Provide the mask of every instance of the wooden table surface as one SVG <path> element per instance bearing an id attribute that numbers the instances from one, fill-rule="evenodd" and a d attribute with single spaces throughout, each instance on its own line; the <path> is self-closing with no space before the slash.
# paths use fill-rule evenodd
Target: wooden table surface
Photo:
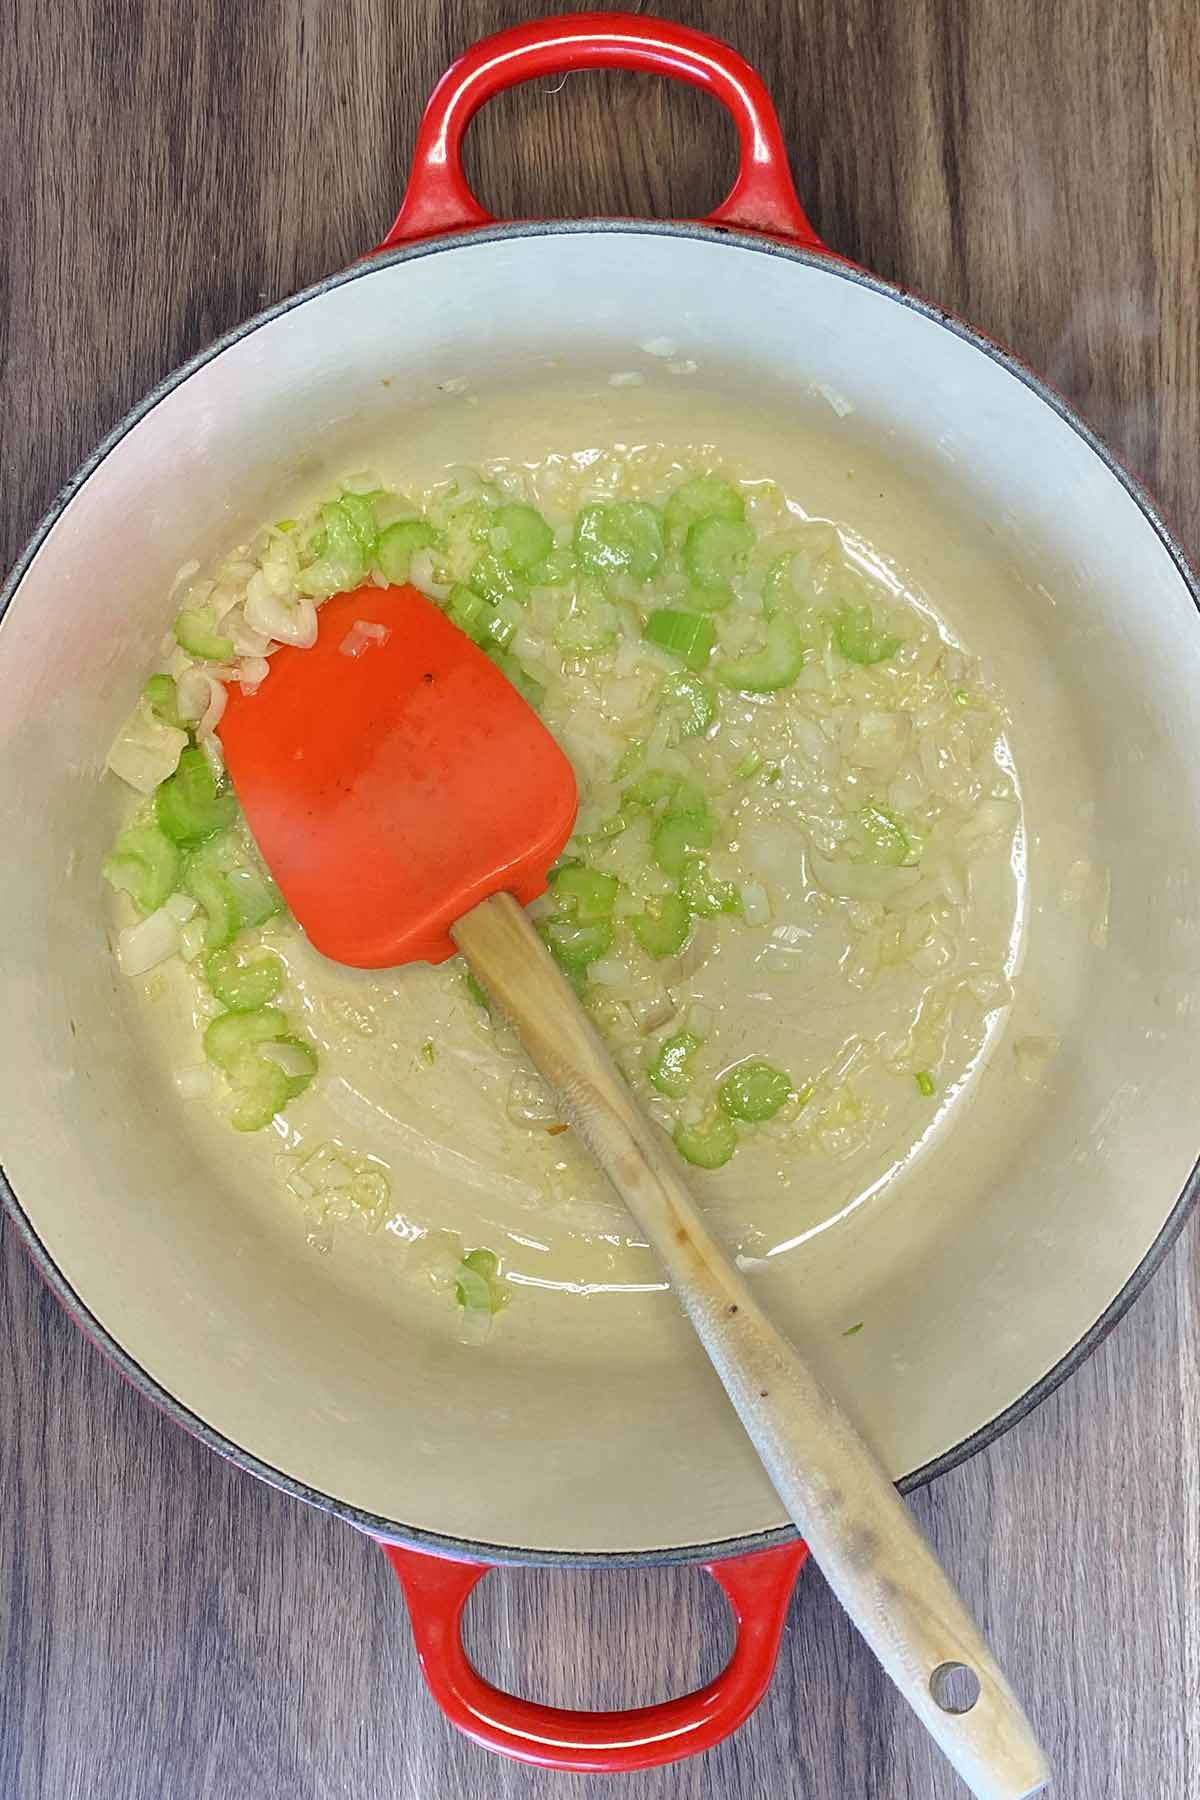
<path id="1" fill-rule="evenodd" d="M 630 1800 L 940 1800 L 960 1792 L 812 1573 L 802 1580 L 772 1693 L 743 1733 L 704 1760 L 618 1782 L 533 1772 L 490 1759 L 447 1729 L 422 1689 L 395 1581 L 367 1540 L 221 1464 L 139 1401 L 58 1311 L 5 1229 L 0 1246 L 0 1791 L 2 1800 L 575 1800 L 619 1794 Z M 490 0 L 198 0 L 172 6 L 135 0 L 20 0 L 6 8 L 0 74 L 0 562 L 10 562 L 64 477 L 150 384 L 226 327 L 350 260 L 379 238 L 395 208 L 422 99 L 450 56 L 478 35 L 541 10 Z M 1199 547 L 1200 11 L 1192 0 L 664 0 L 662 12 L 724 34 L 759 64 L 776 98 L 813 223 L 833 247 L 958 309 L 1042 367 L 1154 487 L 1193 548 Z M 1194 1220 L 1135 1311 L 1073 1380 L 1004 1440 L 913 1501 L 1031 1709 L 1056 1764 L 1060 1800 L 1193 1800 L 1200 1791 L 1200 1281 Z M 471 134 L 480 193 L 499 213 L 697 213 L 716 200 L 732 164 L 732 131 L 707 100 L 640 78 L 579 76 L 497 102 Z M 722 1608 L 699 1572 L 522 1573 L 491 1576 L 472 1610 L 469 1636 L 484 1670 L 520 1691 L 561 1702 L 628 1703 L 681 1691 L 717 1668 L 729 1639 Z"/>

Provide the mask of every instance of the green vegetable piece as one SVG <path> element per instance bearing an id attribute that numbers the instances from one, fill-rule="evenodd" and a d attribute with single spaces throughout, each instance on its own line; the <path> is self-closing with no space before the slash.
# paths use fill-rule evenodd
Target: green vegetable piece
<path id="1" fill-rule="evenodd" d="M 463 1257 L 459 1265 L 455 1291 L 458 1304 L 467 1310 L 494 1313 L 503 1305 L 503 1296 L 498 1284 L 499 1260 L 494 1252 L 483 1248 L 471 1250 Z"/>
<path id="2" fill-rule="evenodd" d="M 489 998 L 485 991 L 472 972 L 464 966 L 464 975 L 467 991 L 474 1004 L 490 1015 L 492 1010 Z"/>
<path id="3" fill-rule="evenodd" d="M 691 1086 L 692 1078 L 689 1065 L 692 1058 L 701 1045 L 700 1037 L 684 1030 L 665 1040 L 649 1070 L 650 1080 L 659 1091 L 670 1098 L 682 1098 Z"/>
<path id="4" fill-rule="evenodd" d="M 688 1126 L 681 1123 L 675 1128 L 674 1139 L 676 1149 L 687 1162 L 705 1169 L 716 1169 L 730 1160 L 737 1146 L 736 1130 L 729 1119 L 718 1113 L 703 1126 Z"/>
<path id="5" fill-rule="evenodd" d="M 505 650 L 515 634 L 520 618 L 520 607 L 510 599 L 494 605 L 466 584 L 458 583 L 452 588 L 447 604 L 447 616 L 478 645 L 487 650 Z"/>
<path id="6" fill-rule="evenodd" d="M 249 1049 L 236 1057 L 226 1071 L 234 1088 L 237 1099 L 230 1118 L 234 1129 L 245 1133 L 264 1129 L 283 1108 L 291 1096 L 291 1085 L 285 1071 L 277 1064 Z"/>
<path id="7" fill-rule="evenodd" d="M 672 799 L 678 792 L 681 784 L 679 776 L 657 769 L 646 771 L 625 787 L 623 797 L 625 802 L 634 806 L 653 808 L 661 801 Z"/>
<path id="8" fill-rule="evenodd" d="M 236 908 L 240 927 L 254 929 L 285 910 L 282 894 L 265 871 L 246 860 L 224 872 L 226 885 Z"/>
<path id="9" fill-rule="evenodd" d="M 127 893 L 142 912 L 156 911 L 176 888 L 180 876 L 181 860 L 179 849 L 155 824 L 146 823 L 129 827 L 118 836 L 112 853 L 102 864 L 102 875 L 116 889 Z"/>
<path id="10" fill-rule="evenodd" d="M 639 943 L 653 957 L 659 959 L 678 955 L 686 943 L 691 927 L 691 917 L 687 906 L 678 894 L 670 893 L 649 899 L 645 912 L 632 917 L 630 922 Z"/>
<path id="11" fill-rule="evenodd" d="M 840 653 L 846 660 L 867 666 L 892 657 L 900 647 L 902 640 L 885 634 L 876 628 L 869 605 L 858 607 L 843 606 L 835 616 L 833 623 L 833 642 Z"/>
<path id="12" fill-rule="evenodd" d="M 375 559 L 379 534 L 375 508 L 376 494 L 358 494 L 345 492 L 337 503 L 359 545 L 365 562 L 370 563 Z M 378 497 L 382 497 L 382 490 L 378 490 Z"/>
<path id="13" fill-rule="evenodd" d="M 204 607 L 182 609 L 175 621 L 174 634 L 178 643 L 188 654 L 200 660 L 222 662 L 233 658 L 235 647 L 232 638 L 218 633 L 212 608 Z"/>
<path id="14" fill-rule="evenodd" d="M 614 609 L 607 602 L 579 607 L 561 619 L 554 631 L 555 644 L 565 655 L 584 656 L 598 653 L 609 648 L 615 643 L 617 635 L 617 616 Z"/>
<path id="15" fill-rule="evenodd" d="M 706 517 L 741 523 L 745 516 L 744 498 L 731 484 L 714 475 L 696 477 L 684 483 L 672 493 L 667 502 L 665 512 L 667 528 L 672 536 L 682 536 L 691 524 Z"/>
<path id="16" fill-rule="evenodd" d="M 581 986 L 591 963 L 607 953 L 612 944 L 613 928 L 611 921 L 601 920 L 586 924 L 565 918 L 552 918 L 538 927 L 557 963 L 574 985 Z"/>
<path id="17" fill-rule="evenodd" d="M 153 713 L 160 721 L 177 729 L 188 730 L 188 724 L 179 716 L 176 683 L 169 674 L 154 674 L 147 681 L 143 691 Z"/>
<path id="18" fill-rule="evenodd" d="M 494 605 L 507 601 L 523 605 L 527 598 L 527 589 L 503 557 L 489 551 L 476 561 L 468 578 L 468 586 Z"/>
<path id="19" fill-rule="evenodd" d="M 155 808 L 158 825 L 168 838 L 184 847 L 195 846 L 229 825 L 237 813 L 237 801 L 231 790 L 219 790 L 205 753 L 198 747 L 183 750 L 175 773 L 159 786 L 155 794 Z"/>
<path id="20" fill-rule="evenodd" d="M 763 759 L 760 753 L 756 751 L 751 753 L 734 769 L 735 776 L 741 779 L 748 779 L 755 775 L 762 766 Z"/>
<path id="21" fill-rule="evenodd" d="M 494 515 L 495 533 L 502 534 L 501 546 L 511 566 L 522 574 L 544 563 L 555 548 L 554 533 L 540 513 L 528 505 L 509 503 L 498 507 Z"/>
<path id="22" fill-rule="evenodd" d="M 285 967 L 279 957 L 267 950 L 242 953 L 227 947 L 209 953 L 204 963 L 209 986 L 215 998 L 233 1013 L 245 1013 L 260 1010 L 276 997 L 282 985 Z"/>
<path id="23" fill-rule="evenodd" d="M 723 914 L 736 914 L 742 912 L 742 901 L 739 889 L 734 883 L 716 879 L 712 874 L 705 859 L 697 857 L 687 861 L 680 883 L 680 895 L 692 914 L 703 917 L 713 917 Z"/>
<path id="24" fill-rule="evenodd" d="M 545 687 L 529 674 L 518 658 L 498 646 L 488 644 L 487 651 L 491 659 L 532 708 L 538 710 L 545 701 Z"/>
<path id="25" fill-rule="evenodd" d="M 664 551 L 663 520 L 657 509 L 640 501 L 623 501 L 609 504 L 594 504 L 584 507 L 577 517 L 574 538 L 575 554 L 581 566 L 599 576 L 627 574 L 635 581 L 647 582 L 658 567 Z"/>
<path id="26" fill-rule="evenodd" d="M 423 549 L 435 547 L 441 536 L 434 526 L 421 517 L 397 520 L 380 533 L 376 547 L 375 560 L 381 572 L 390 583 L 403 584 L 409 581 L 413 555 Z"/>
<path id="27" fill-rule="evenodd" d="M 863 1330 L 865 1321 L 858 1321 L 847 1328 L 842 1333 L 843 1337 L 850 1337 L 856 1335 Z"/>
<path id="28" fill-rule="evenodd" d="M 917 1087 L 923 1097 L 932 1097 L 936 1091 L 936 1084 L 930 1071 L 922 1070 L 916 1073 L 915 1079 Z"/>
<path id="29" fill-rule="evenodd" d="M 425 1039 L 422 1044 L 420 1053 L 423 1059 L 428 1065 L 433 1066 L 437 1060 L 437 1052 L 436 1047 L 432 1039 Z"/>
<path id="30" fill-rule="evenodd" d="M 606 819 L 592 832 L 576 835 L 576 842 L 583 845 L 591 845 L 605 842 L 626 830 L 629 823 L 623 812 L 617 812 Z"/>
<path id="31" fill-rule="evenodd" d="M 710 516 L 698 520 L 689 527 L 683 549 L 684 566 L 691 581 L 701 593 L 693 596 L 698 604 L 702 594 L 707 597 L 709 608 L 725 605 L 730 597 L 730 584 L 734 576 L 742 571 L 755 541 L 753 530 L 745 522 L 716 516 Z"/>
<path id="32" fill-rule="evenodd" d="M 719 1087 L 718 1096 L 721 1107 L 729 1117 L 759 1123 L 774 1116 L 788 1100 L 794 1091 L 789 1076 L 765 1061 L 752 1060 L 741 1064 L 731 1071 Z"/>
<path id="33" fill-rule="evenodd" d="M 326 598 L 337 592 L 347 591 L 362 583 L 367 571 L 368 558 L 359 535 L 343 507 L 338 503 L 327 503 L 320 508 L 321 527 L 312 535 L 307 548 L 315 558 L 299 575 L 297 584 L 301 592 L 315 599 Z"/>
<path id="34" fill-rule="evenodd" d="M 290 1034 L 274 1041 L 281 1047 L 286 1047 L 290 1053 L 289 1060 L 293 1068 L 284 1070 L 287 1086 L 287 1099 L 295 1098 L 309 1086 L 317 1071 L 319 1064 L 317 1052 L 310 1043 Z"/>
<path id="35" fill-rule="evenodd" d="M 683 609 L 664 607 L 652 612 L 645 622 L 642 635 L 645 639 L 681 659 L 690 670 L 699 671 L 706 666 L 716 641 L 716 631 L 711 619 L 701 614 Z"/>
<path id="36" fill-rule="evenodd" d="M 205 950 L 211 952 L 223 948 L 232 942 L 242 925 L 236 901 L 228 885 L 225 872 L 190 858 L 181 878 L 181 889 L 198 901 L 206 914 Z"/>
<path id="37" fill-rule="evenodd" d="M 617 877 L 591 870 L 580 864 L 560 869 L 551 876 L 549 884 L 554 897 L 566 915 L 584 924 L 591 924 L 611 918 L 620 883 Z"/>
<path id="38" fill-rule="evenodd" d="M 690 858 L 712 846 L 714 834 L 713 824 L 706 810 L 689 810 L 686 804 L 681 805 L 678 794 L 675 801 L 656 822 L 651 833 L 651 847 L 656 862 L 665 873 L 677 879 L 683 875 Z"/>
<path id="39" fill-rule="evenodd" d="M 281 1009 L 266 1007 L 246 1012 L 224 1012 L 209 1022 L 204 1034 L 203 1045 L 207 1059 L 228 1072 L 246 1051 L 264 1043 L 280 1041 L 290 1036 L 288 1019 Z"/>
<path id="40" fill-rule="evenodd" d="M 563 546 L 553 548 L 543 561 L 525 571 L 526 579 L 530 586 L 560 586 L 571 580 L 576 571 L 576 558 L 571 547 Z"/>
<path id="41" fill-rule="evenodd" d="M 671 721 L 673 742 L 677 743 L 687 738 L 704 734 L 715 721 L 717 714 L 717 700 L 712 688 L 699 674 L 687 672 L 667 677 L 659 691 L 660 704 Z"/>
<path id="42" fill-rule="evenodd" d="M 862 845 L 859 861 L 888 866 L 899 866 L 916 861 L 914 842 L 899 820 L 891 812 L 870 803 L 856 814 Z"/>
<path id="43" fill-rule="evenodd" d="M 741 657 L 717 663 L 712 671 L 716 679 L 729 687 L 748 692 L 767 692 L 783 688 L 795 681 L 803 666 L 805 651 L 804 641 L 798 627 L 788 614 L 781 612 L 773 615 L 766 623 L 766 642 L 762 650 L 749 652 Z"/>

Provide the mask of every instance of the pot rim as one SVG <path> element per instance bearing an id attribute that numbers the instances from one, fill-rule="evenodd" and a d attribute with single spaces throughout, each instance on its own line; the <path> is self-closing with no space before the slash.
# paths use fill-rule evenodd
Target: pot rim
<path id="1" fill-rule="evenodd" d="M 1200 614 L 1200 583 L 1176 534 L 1147 491 L 1059 392 L 1010 350 L 941 307 L 837 257 L 752 233 L 690 222 L 589 218 L 498 224 L 432 238 L 380 252 L 324 278 L 231 328 L 156 384 L 122 418 L 63 485 L 16 560 L 0 592 L 0 627 L 32 561 L 78 491 L 125 436 L 186 380 L 227 349 L 309 301 L 387 266 L 507 239 L 561 235 L 627 234 L 699 239 L 807 265 L 870 290 L 917 313 L 973 346 L 1026 387 L 1068 425 L 1125 489 L 1167 551 Z M 798 1535 L 792 1526 L 712 1542 L 627 1551 L 562 1551 L 478 1543 L 407 1525 L 357 1508 L 272 1467 L 196 1415 L 147 1372 L 93 1314 L 56 1265 L 12 1187 L 0 1161 L 0 1208 L 9 1216 L 38 1273 L 73 1320 L 136 1390 L 211 1451 L 274 1487 L 377 1538 L 457 1558 L 504 1564 L 620 1567 L 713 1561 L 779 1545 Z M 1144 1258 L 1090 1328 L 1060 1360 L 1014 1402 L 953 1447 L 897 1481 L 901 1493 L 911 1492 L 962 1464 L 1030 1414 L 1088 1359 L 1138 1298 L 1175 1241 L 1200 1197 L 1200 1156 Z"/>

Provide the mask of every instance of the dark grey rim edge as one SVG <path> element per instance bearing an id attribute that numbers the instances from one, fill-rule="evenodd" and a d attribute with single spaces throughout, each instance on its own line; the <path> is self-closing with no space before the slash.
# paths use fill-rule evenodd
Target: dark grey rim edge
<path id="1" fill-rule="evenodd" d="M 665 235 L 722 242 L 754 253 L 802 263 L 880 294 L 940 325 L 1001 366 L 1061 418 L 1101 460 L 1144 515 L 1172 559 L 1200 614 L 1200 586 L 1180 543 L 1149 494 L 1062 397 L 1011 351 L 941 308 L 863 270 L 810 251 L 714 227 L 653 221 L 595 219 L 502 225 L 402 247 L 340 271 L 238 325 L 163 379 L 119 422 L 63 486 L 34 531 L 0 591 L 0 624 L 33 558 L 77 492 L 117 444 L 169 394 L 226 349 L 309 300 L 396 263 L 508 238 L 587 234 Z M 149 1375 L 93 1315 L 49 1255 L 0 1165 L 0 1200 L 38 1272 L 65 1310 L 139 1393 L 215 1453 L 290 1496 L 340 1518 L 378 1539 L 487 1562 L 549 1566 L 634 1566 L 715 1560 L 784 1544 L 798 1535 L 789 1526 L 711 1543 L 627 1552 L 534 1550 L 472 1542 L 412 1527 L 363 1511 L 307 1485 L 265 1463 L 194 1414 Z M 1048 1398 L 1103 1342 L 1138 1298 L 1179 1235 L 1200 1194 L 1200 1158 L 1165 1222 L 1133 1274 L 1082 1338 L 1020 1398 L 959 1444 L 902 1478 L 897 1485 L 906 1494 L 945 1474 L 994 1442 Z"/>

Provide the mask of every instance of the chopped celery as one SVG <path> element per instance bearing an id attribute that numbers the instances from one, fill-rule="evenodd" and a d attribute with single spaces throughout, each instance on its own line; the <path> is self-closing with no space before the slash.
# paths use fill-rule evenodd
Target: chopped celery
<path id="1" fill-rule="evenodd" d="M 422 1042 L 420 1053 L 423 1059 L 430 1066 L 435 1065 L 437 1060 L 437 1051 L 433 1039 L 427 1039 Z"/>
<path id="2" fill-rule="evenodd" d="M 526 579 L 530 586 L 560 586 L 569 581 L 575 573 L 576 561 L 573 550 L 566 546 L 553 548 L 543 561 L 525 571 Z"/>
<path id="3" fill-rule="evenodd" d="M 691 581 L 701 593 L 693 596 L 697 603 L 704 596 L 711 610 L 728 602 L 732 578 L 743 568 L 755 541 L 752 529 L 744 521 L 711 515 L 698 520 L 689 527 L 683 549 L 684 566 Z"/>
<path id="4" fill-rule="evenodd" d="M 154 674 L 145 683 L 144 693 L 152 712 L 161 722 L 178 729 L 187 729 L 187 723 L 179 716 L 176 683 L 169 674 Z"/>
<path id="5" fill-rule="evenodd" d="M 922 1070 L 916 1073 L 915 1079 L 917 1087 L 923 1097 L 932 1097 L 936 1091 L 936 1084 L 930 1071 Z"/>
<path id="6" fill-rule="evenodd" d="M 412 557 L 418 551 L 433 547 L 439 540 L 440 533 L 424 518 L 410 518 L 396 521 L 379 534 L 376 548 L 375 559 L 381 572 L 390 583 L 403 584 L 409 580 Z"/>
<path id="7" fill-rule="evenodd" d="M 235 650 L 233 639 L 218 632 L 212 608 L 197 607 L 183 609 L 176 618 L 174 629 L 175 640 L 188 654 L 201 660 L 223 662 L 233 657 Z"/>
<path id="8" fill-rule="evenodd" d="M 514 600 L 506 599 L 501 603 L 492 603 L 466 584 L 458 583 L 452 588 L 446 608 L 447 616 L 478 645 L 485 649 L 506 649 L 515 633 L 520 619 L 520 608 Z"/>
<path id="9" fill-rule="evenodd" d="M 766 642 L 763 648 L 715 665 L 713 673 L 717 680 L 730 687 L 749 692 L 768 692 L 788 686 L 797 678 L 803 665 L 805 648 L 801 633 L 789 615 L 781 612 L 771 616 L 766 623 Z"/>
<path id="10" fill-rule="evenodd" d="M 159 786 L 155 795 L 155 807 L 158 824 L 167 837 L 183 847 L 195 846 L 229 825 L 237 813 L 237 801 L 232 791 L 219 789 L 205 753 L 200 748 L 189 748 L 182 752 L 176 772 Z"/>
<path id="11" fill-rule="evenodd" d="M 204 1034 L 203 1043 L 207 1058 L 226 1071 L 230 1070 L 235 1061 L 249 1050 L 264 1043 L 280 1041 L 290 1035 L 289 1022 L 282 1010 L 271 1006 L 247 1012 L 224 1012 L 209 1022 Z"/>
<path id="12" fill-rule="evenodd" d="M 235 904 L 240 926 L 252 929 L 257 927 L 284 910 L 283 897 L 267 873 L 247 858 L 228 868 L 225 875 L 226 884 Z"/>
<path id="13" fill-rule="evenodd" d="M 637 581 L 645 582 L 653 575 L 663 557 L 664 541 L 662 518 L 657 509 L 640 501 L 622 501 L 609 504 L 596 503 L 583 508 L 576 519 L 574 546 L 577 559 L 583 567 L 600 576 L 627 574 Z"/>
<path id="14" fill-rule="evenodd" d="M 706 809 L 692 810 L 677 795 L 675 800 L 655 823 L 651 836 L 651 846 L 655 860 L 665 873 L 676 878 L 682 876 L 690 858 L 711 847 L 714 835 L 713 823 Z"/>
<path id="15" fill-rule="evenodd" d="M 279 957 L 269 951 L 242 953 L 227 947 L 208 953 L 205 962 L 205 970 L 209 986 L 215 998 L 231 1012 L 245 1013 L 262 1009 L 277 996 L 283 981 L 284 967 Z"/>
<path id="16" fill-rule="evenodd" d="M 289 1033 L 264 1047 L 261 1054 L 265 1060 L 273 1061 L 283 1069 L 287 1082 L 287 1098 L 295 1098 L 309 1086 L 318 1069 L 318 1055 L 312 1044 Z"/>
<path id="17" fill-rule="evenodd" d="M 455 1291 L 458 1304 L 467 1310 L 494 1313 L 503 1305 L 503 1291 L 498 1283 L 499 1260 L 495 1253 L 479 1247 L 466 1253 L 458 1266 Z"/>
<path id="18" fill-rule="evenodd" d="M 327 503 L 320 508 L 321 526 L 311 537 L 306 547 L 313 559 L 300 573 L 297 584 L 302 593 L 315 599 L 327 598 L 336 593 L 352 589 L 362 582 L 367 572 L 368 558 L 360 538 L 344 508 L 339 503 Z"/>
<path id="19" fill-rule="evenodd" d="M 286 1104 L 290 1097 L 290 1083 L 284 1069 L 251 1049 L 232 1058 L 226 1070 L 236 1096 L 236 1103 L 231 1115 L 231 1123 L 236 1130 L 250 1132 L 265 1128 Z"/>
<path id="20" fill-rule="evenodd" d="M 549 884 L 555 899 L 569 916 L 585 925 L 611 918 L 620 883 L 617 877 L 591 870 L 580 864 L 561 869 L 552 875 Z"/>
<path id="21" fill-rule="evenodd" d="M 677 894 L 669 893 L 648 900 L 645 912 L 632 917 L 630 922 L 638 941 L 648 954 L 657 959 L 678 955 L 686 943 L 691 925 L 691 916 L 687 906 Z"/>
<path id="22" fill-rule="evenodd" d="M 505 649 L 495 645 L 484 646 L 490 658 L 531 707 L 539 710 L 545 698 L 545 687 L 529 674 L 519 660 Z"/>
<path id="23" fill-rule="evenodd" d="M 181 888 L 203 907 L 206 917 L 204 948 L 210 952 L 221 949 L 231 943 L 241 926 L 237 903 L 229 887 L 226 873 L 204 858 L 202 854 L 188 857 L 181 879 Z"/>
<path id="24" fill-rule="evenodd" d="M 688 860 L 680 882 L 680 895 L 692 914 L 703 917 L 741 913 L 742 902 L 739 890 L 734 883 L 716 879 L 712 874 L 705 859 L 696 857 Z"/>
<path id="25" fill-rule="evenodd" d="M 492 1010 L 491 1002 L 487 994 L 471 970 L 464 965 L 464 979 L 468 994 L 475 1005 L 490 1015 Z"/>
<path id="26" fill-rule="evenodd" d="M 648 617 L 642 632 L 645 639 L 681 659 L 689 669 L 698 671 L 705 668 L 716 642 L 716 631 L 711 619 L 701 614 L 677 608 L 665 607 L 652 612 Z"/>
<path id="27" fill-rule="evenodd" d="M 679 776 L 660 769 L 649 769 L 626 786 L 623 797 L 626 802 L 635 806 L 654 808 L 660 801 L 672 799 L 677 793 L 681 784 Z"/>
<path id="28" fill-rule="evenodd" d="M 740 779 L 748 779 L 757 773 L 762 766 L 762 757 L 759 752 L 755 751 L 749 754 L 736 767 L 733 774 Z"/>
<path id="29" fill-rule="evenodd" d="M 585 924 L 566 918 L 551 918 L 540 925 L 539 929 L 556 962 L 575 986 L 581 986 L 591 963 L 607 953 L 612 944 L 613 926 L 608 919 Z"/>
<path id="30" fill-rule="evenodd" d="M 382 497 L 382 489 L 371 494 L 343 493 L 337 503 L 360 547 L 365 560 L 368 564 L 375 559 L 379 534 L 375 505 L 376 498 Z"/>
<path id="31" fill-rule="evenodd" d="M 876 628 L 869 605 L 858 607 L 842 606 L 833 621 L 833 641 L 840 654 L 847 660 L 863 665 L 870 665 L 892 657 L 901 646 L 901 639 L 887 635 Z"/>
<path id="32" fill-rule="evenodd" d="M 650 1080 L 659 1091 L 670 1098 L 682 1098 L 691 1084 L 692 1078 L 688 1064 L 702 1043 L 699 1037 L 687 1031 L 672 1035 L 663 1043 L 648 1072 Z"/>
<path id="33" fill-rule="evenodd" d="M 674 1134 L 675 1146 L 681 1156 L 692 1165 L 707 1169 L 716 1169 L 729 1161 L 737 1146 L 736 1130 L 729 1119 L 718 1113 L 701 1126 L 677 1125 Z"/>
<path id="34" fill-rule="evenodd" d="M 527 598 L 527 590 L 522 580 L 517 576 L 504 558 L 490 551 L 477 559 L 468 577 L 467 585 L 494 605 L 504 601 L 514 601 L 523 606 Z"/>
<path id="35" fill-rule="evenodd" d="M 112 854 L 102 863 L 102 874 L 114 888 L 128 893 L 142 912 L 149 913 L 158 909 L 178 885 L 181 862 L 179 849 L 155 824 L 145 823 L 129 827 L 118 836 Z"/>
<path id="36" fill-rule="evenodd" d="M 501 547 L 513 568 L 524 573 L 542 564 L 554 549 L 555 543 L 553 532 L 540 513 L 528 505 L 512 503 L 499 506 L 494 515 L 495 532 L 502 534 Z"/>
<path id="37" fill-rule="evenodd" d="M 659 690 L 660 705 L 671 722 L 673 743 L 705 733 L 717 717 L 717 699 L 708 683 L 697 673 L 688 672 L 669 676 Z"/>
<path id="38" fill-rule="evenodd" d="M 617 812 L 606 819 L 592 832 L 575 835 L 575 842 L 584 845 L 603 843 L 626 830 L 629 823 L 623 812 Z"/>
<path id="39" fill-rule="evenodd" d="M 870 804 L 858 810 L 857 821 L 861 844 L 859 860 L 875 864 L 897 866 L 913 863 L 917 860 L 914 841 L 899 820 L 884 808 Z"/>
<path id="40" fill-rule="evenodd" d="M 735 1067 L 720 1085 L 718 1095 L 721 1107 L 729 1117 L 759 1123 L 775 1115 L 794 1092 L 789 1076 L 763 1060 L 751 1060 Z"/>
<path id="41" fill-rule="evenodd" d="M 694 477 L 675 490 L 667 500 L 665 514 L 668 531 L 674 536 L 682 535 L 692 523 L 708 516 L 739 523 L 745 518 L 745 505 L 742 495 L 731 485 L 716 475 Z"/>

